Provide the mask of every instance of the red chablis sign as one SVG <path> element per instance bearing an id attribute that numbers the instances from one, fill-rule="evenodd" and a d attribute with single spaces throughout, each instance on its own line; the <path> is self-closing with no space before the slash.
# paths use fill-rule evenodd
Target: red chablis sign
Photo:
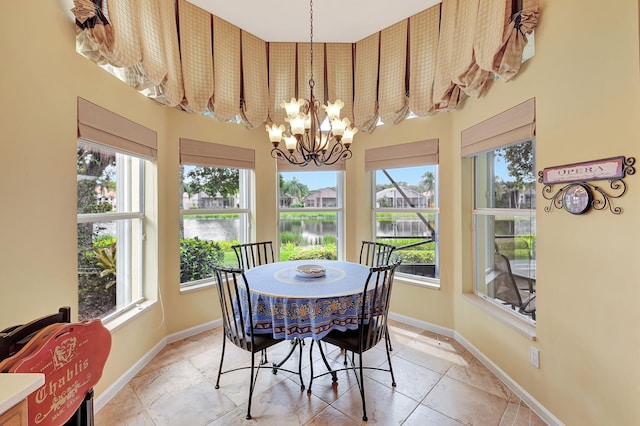
<path id="1" fill-rule="evenodd" d="M 84 399 L 87 392 L 99 381 L 111 347 L 111 335 L 99 319 L 86 322 L 54 325 L 42 330 L 19 352 L 5 361 L 10 361 L 13 365 L 9 368 L 9 372 L 22 373 L 45 373 L 45 384 L 30 395 L 28 399 L 28 425 L 51 426 L 63 425 L 73 415 Z"/>

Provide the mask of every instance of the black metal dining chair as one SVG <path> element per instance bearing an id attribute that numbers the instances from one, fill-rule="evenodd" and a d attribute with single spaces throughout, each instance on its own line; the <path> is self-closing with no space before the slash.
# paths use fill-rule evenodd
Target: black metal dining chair
<path id="1" fill-rule="evenodd" d="M 391 255 L 396 248 L 395 246 L 389 244 L 372 241 L 362 241 L 360 253 L 359 263 L 371 267 L 385 265 L 389 264 Z"/>
<path id="2" fill-rule="evenodd" d="M 391 256 L 396 248 L 395 246 L 389 244 L 376 242 L 377 241 L 362 241 L 360 253 L 359 263 L 371 267 L 386 265 L 390 263 Z M 386 347 L 387 351 L 393 351 L 389 334 L 387 329 L 385 336 Z"/>
<path id="3" fill-rule="evenodd" d="M 249 295 L 250 289 L 243 269 L 215 266 L 214 268 L 222 317 L 224 334 L 220 363 L 215 388 L 219 389 L 221 375 L 231 372 L 250 368 L 250 381 L 248 403 L 246 419 L 251 419 L 251 408 L 252 398 L 259 370 L 267 368 L 275 373 L 280 370 L 296 374 L 300 377 L 301 390 L 306 389 L 301 373 L 302 345 L 299 346 L 299 352 L 298 371 L 289 370 L 280 366 L 266 366 L 266 360 L 265 353 L 266 349 L 284 341 L 286 339 L 275 339 L 272 334 L 255 334 L 253 319 L 254 313 Z M 233 368 L 229 370 L 223 371 L 223 365 L 227 339 L 239 348 L 251 353 L 251 365 Z M 261 353 L 261 360 L 256 367 L 255 363 L 255 353 Z"/>
<path id="4" fill-rule="evenodd" d="M 248 269 L 264 264 L 273 263 L 275 260 L 272 241 L 264 241 L 260 242 L 233 245 L 232 247 L 235 253 L 237 259 L 239 268 Z"/>
<path id="5" fill-rule="evenodd" d="M 362 420 L 367 421 L 365 393 L 364 386 L 364 369 L 390 372 L 392 387 L 396 386 L 389 350 L 387 350 L 388 369 L 378 366 L 364 366 L 363 361 L 363 354 L 377 345 L 385 336 L 387 332 L 387 321 L 390 299 L 395 271 L 401 261 L 398 257 L 392 264 L 381 266 L 371 267 L 364 289 L 361 295 L 361 311 L 359 315 L 357 329 L 344 331 L 334 330 L 330 332 L 318 342 L 319 351 L 328 371 L 314 377 L 312 353 L 315 341 L 310 345 L 311 377 L 307 393 L 311 395 L 311 390 L 314 379 L 331 373 L 333 383 L 337 382 L 337 371 L 353 371 L 357 381 L 362 401 L 363 415 Z M 351 353 L 351 357 L 345 356 L 345 368 L 332 369 L 327 360 L 321 342 L 325 342 L 337 346 L 343 350 Z M 356 364 L 355 354 L 359 356 Z"/>

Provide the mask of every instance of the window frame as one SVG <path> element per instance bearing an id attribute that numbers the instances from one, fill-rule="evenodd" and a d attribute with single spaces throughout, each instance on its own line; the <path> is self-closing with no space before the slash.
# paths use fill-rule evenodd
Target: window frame
<path id="1" fill-rule="evenodd" d="M 440 181 L 439 172 L 439 164 L 435 163 L 428 163 L 417 165 L 413 164 L 402 167 L 392 167 L 396 169 L 422 167 L 435 167 L 435 173 L 434 207 L 404 207 L 400 208 L 380 207 L 376 207 L 376 183 L 377 185 L 376 175 L 378 171 L 390 169 L 374 169 L 370 170 L 371 208 L 372 235 L 374 241 L 388 239 L 388 237 L 377 237 L 377 213 L 402 213 L 434 215 L 434 235 L 433 239 L 435 255 L 435 271 L 436 277 L 430 277 L 398 271 L 396 271 L 396 277 L 420 285 L 425 285 L 440 288 L 440 232 L 439 228 L 440 224 L 440 216 L 439 199 L 440 195 L 439 186 Z M 402 249 L 395 250 L 394 253 L 402 256 Z"/>
<path id="2" fill-rule="evenodd" d="M 494 261 L 487 263 L 485 259 L 491 259 L 495 250 L 492 246 L 496 243 L 496 234 L 494 229 L 492 240 L 479 238 L 479 220 L 494 216 L 494 224 L 498 216 L 531 219 L 537 222 L 537 207 L 526 208 L 478 207 L 478 197 L 480 190 L 484 193 L 494 189 L 486 186 L 491 179 L 483 179 L 484 187 L 480 188 L 478 180 L 478 157 L 507 147 L 530 142 L 532 143 L 533 157 L 535 158 L 535 136 L 525 140 L 521 140 L 499 146 L 495 146 L 490 149 L 478 152 L 470 156 L 472 167 L 472 191 L 473 195 L 472 214 L 472 226 L 473 268 L 472 272 L 473 282 L 473 294 L 510 315 L 513 318 L 535 327 L 537 321 L 530 316 L 523 314 L 487 294 L 480 289 L 480 276 L 486 277 L 491 271 Z M 532 182 L 535 188 L 536 183 L 535 174 L 535 161 L 532 165 L 532 171 L 534 178 Z M 493 169 L 495 165 L 495 156 L 494 162 L 491 166 L 494 180 L 496 175 Z M 533 280 L 535 280 L 535 264 L 533 270 Z M 529 247 L 530 251 L 534 252 L 535 248 Z M 484 254 L 479 253 L 482 247 Z M 514 240 L 517 235 L 513 234 Z M 481 265 L 483 259 L 485 263 Z"/>
<path id="3" fill-rule="evenodd" d="M 184 222 L 184 217 L 190 215 L 198 214 L 209 215 L 207 214 L 215 215 L 235 213 L 239 214 L 239 243 L 245 243 L 250 242 L 252 233 L 252 208 L 251 201 L 253 198 L 253 183 L 255 179 L 255 172 L 251 169 L 235 167 L 205 165 L 207 166 L 185 162 L 180 164 L 181 169 L 186 166 L 235 169 L 239 171 L 239 183 L 238 187 L 240 202 L 240 208 L 204 208 L 195 210 L 182 208 L 182 199 L 180 199 L 180 220 Z M 209 277 L 197 280 L 179 283 L 181 291 L 215 284 L 215 274 Z M 219 241 L 217 240 L 206 240 L 209 241 Z"/>
<path id="4" fill-rule="evenodd" d="M 145 199 L 147 190 L 147 181 L 145 177 L 152 159 L 124 151 L 115 147 L 78 137 L 77 146 L 85 145 L 98 150 L 104 150 L 115 154 L 116 170 L 116 205 L 138 205 L 137 209 L 123 212 L 89 213 L 77 213 L 76 224 L 97 223 L 114 223 L 116 228 L 116 262 L 118 266 L 116 270 L 116 304 L 114 310 L 103 315 L 99 318 L 106 323 L 124 314 L 146 300 L 144 279 L 145 275 L 146 255 L 145 238 L 146 234 L 147 214 Z M 132 221 L 139 221 L 139 234 L 134 235 L 131 230 L 133 226 L 126 224 Z M 140 188 L 134 201 L 132 191 L 134 187 Z M 134 161 L 138 163 L 136 174 L 130 164 Z M 135 243 L 135 238 L 139 238 L 139 243 Z M 133 245 L 135 253 L 130 250 Z M 134 181 L 138 181 L 136 185 L 132 185 Z M 134 262 L 136 258 L 140 260 Z"/>
<path id="5" fill-rule="evenodd" d="M 345 170 L 334 168 L 327 170 L 312 170 L 294 169 L 285 167 L 276 171 L 276 178 L 279 182 L 279 177 L 281 173 L 285 173 L 332 172 L 336 174 L 336 207 L 305 207 L 301 208 L 281 207 L 280 188 L 278 183 L 277 187 L 277 242 L 276 259 L 280 260 L 280 253 L 282 244 L 281 239 L 281 213 L 318 212 L 336 212 L 336 254 L 337 260 L 345 260 L 345 251 L 344 247 L 345 233 L 344 219 L 345 213 L 344 203 L 345 197 Z"/>

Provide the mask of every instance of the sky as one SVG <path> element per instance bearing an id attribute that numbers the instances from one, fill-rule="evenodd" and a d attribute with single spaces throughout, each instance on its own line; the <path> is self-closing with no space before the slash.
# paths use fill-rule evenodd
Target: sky
<path id="1" fill-rule="evenodd" d="M 326 187 L 336 187 L 335 174 L 332 172 L 313 172 L 301 171 L 299 172 L 282 172 L 283 176 L 285 180 L 291 180 L 294 176 L 306 185 L 311 190 Z M 412 168 L 392 169 L 388 169 L 391 176 L 398 182 L 403 181 L 408 183 L 417 185 L 424 171 L 424 167 L 410 167 Z M 381 178 L 377 178 L 378 182 L 387 182 L 386 176 Z"/>
<path id="2" fill-rule="evenodd" d="M 335 176 L 332 172 L 309 172 L 300 170 L 300 172 L 282 172 L 284 179 L 289 181 L 294 176 L 303 183 L 311 190 L 327 187 L 336 187 Z M 388 169 L 389 174 L 398 182 L 405 182 L 416 185 L 419 183 L 421 177 L 424 172 L 424 166 L 419 167 L 411 167 L 395 169 Z M 495 171 L 496 175 L 507 181 L 511 179 L 508 175 L 503 158 L 497 157 L 495 163 Z M 378 170 L 377 183 L 388 183 L 388 179 Z"/>

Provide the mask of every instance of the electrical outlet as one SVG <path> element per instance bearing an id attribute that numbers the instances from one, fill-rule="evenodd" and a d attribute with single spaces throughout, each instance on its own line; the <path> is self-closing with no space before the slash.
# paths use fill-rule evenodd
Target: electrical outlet
<path id="1" fill-rule="evenodd" d="M 540 362 L 539 354 L 539 350 L 531 345 L 530 350 L 530 362 L 534 367 L 539 368 L 539 360 Z"/>

